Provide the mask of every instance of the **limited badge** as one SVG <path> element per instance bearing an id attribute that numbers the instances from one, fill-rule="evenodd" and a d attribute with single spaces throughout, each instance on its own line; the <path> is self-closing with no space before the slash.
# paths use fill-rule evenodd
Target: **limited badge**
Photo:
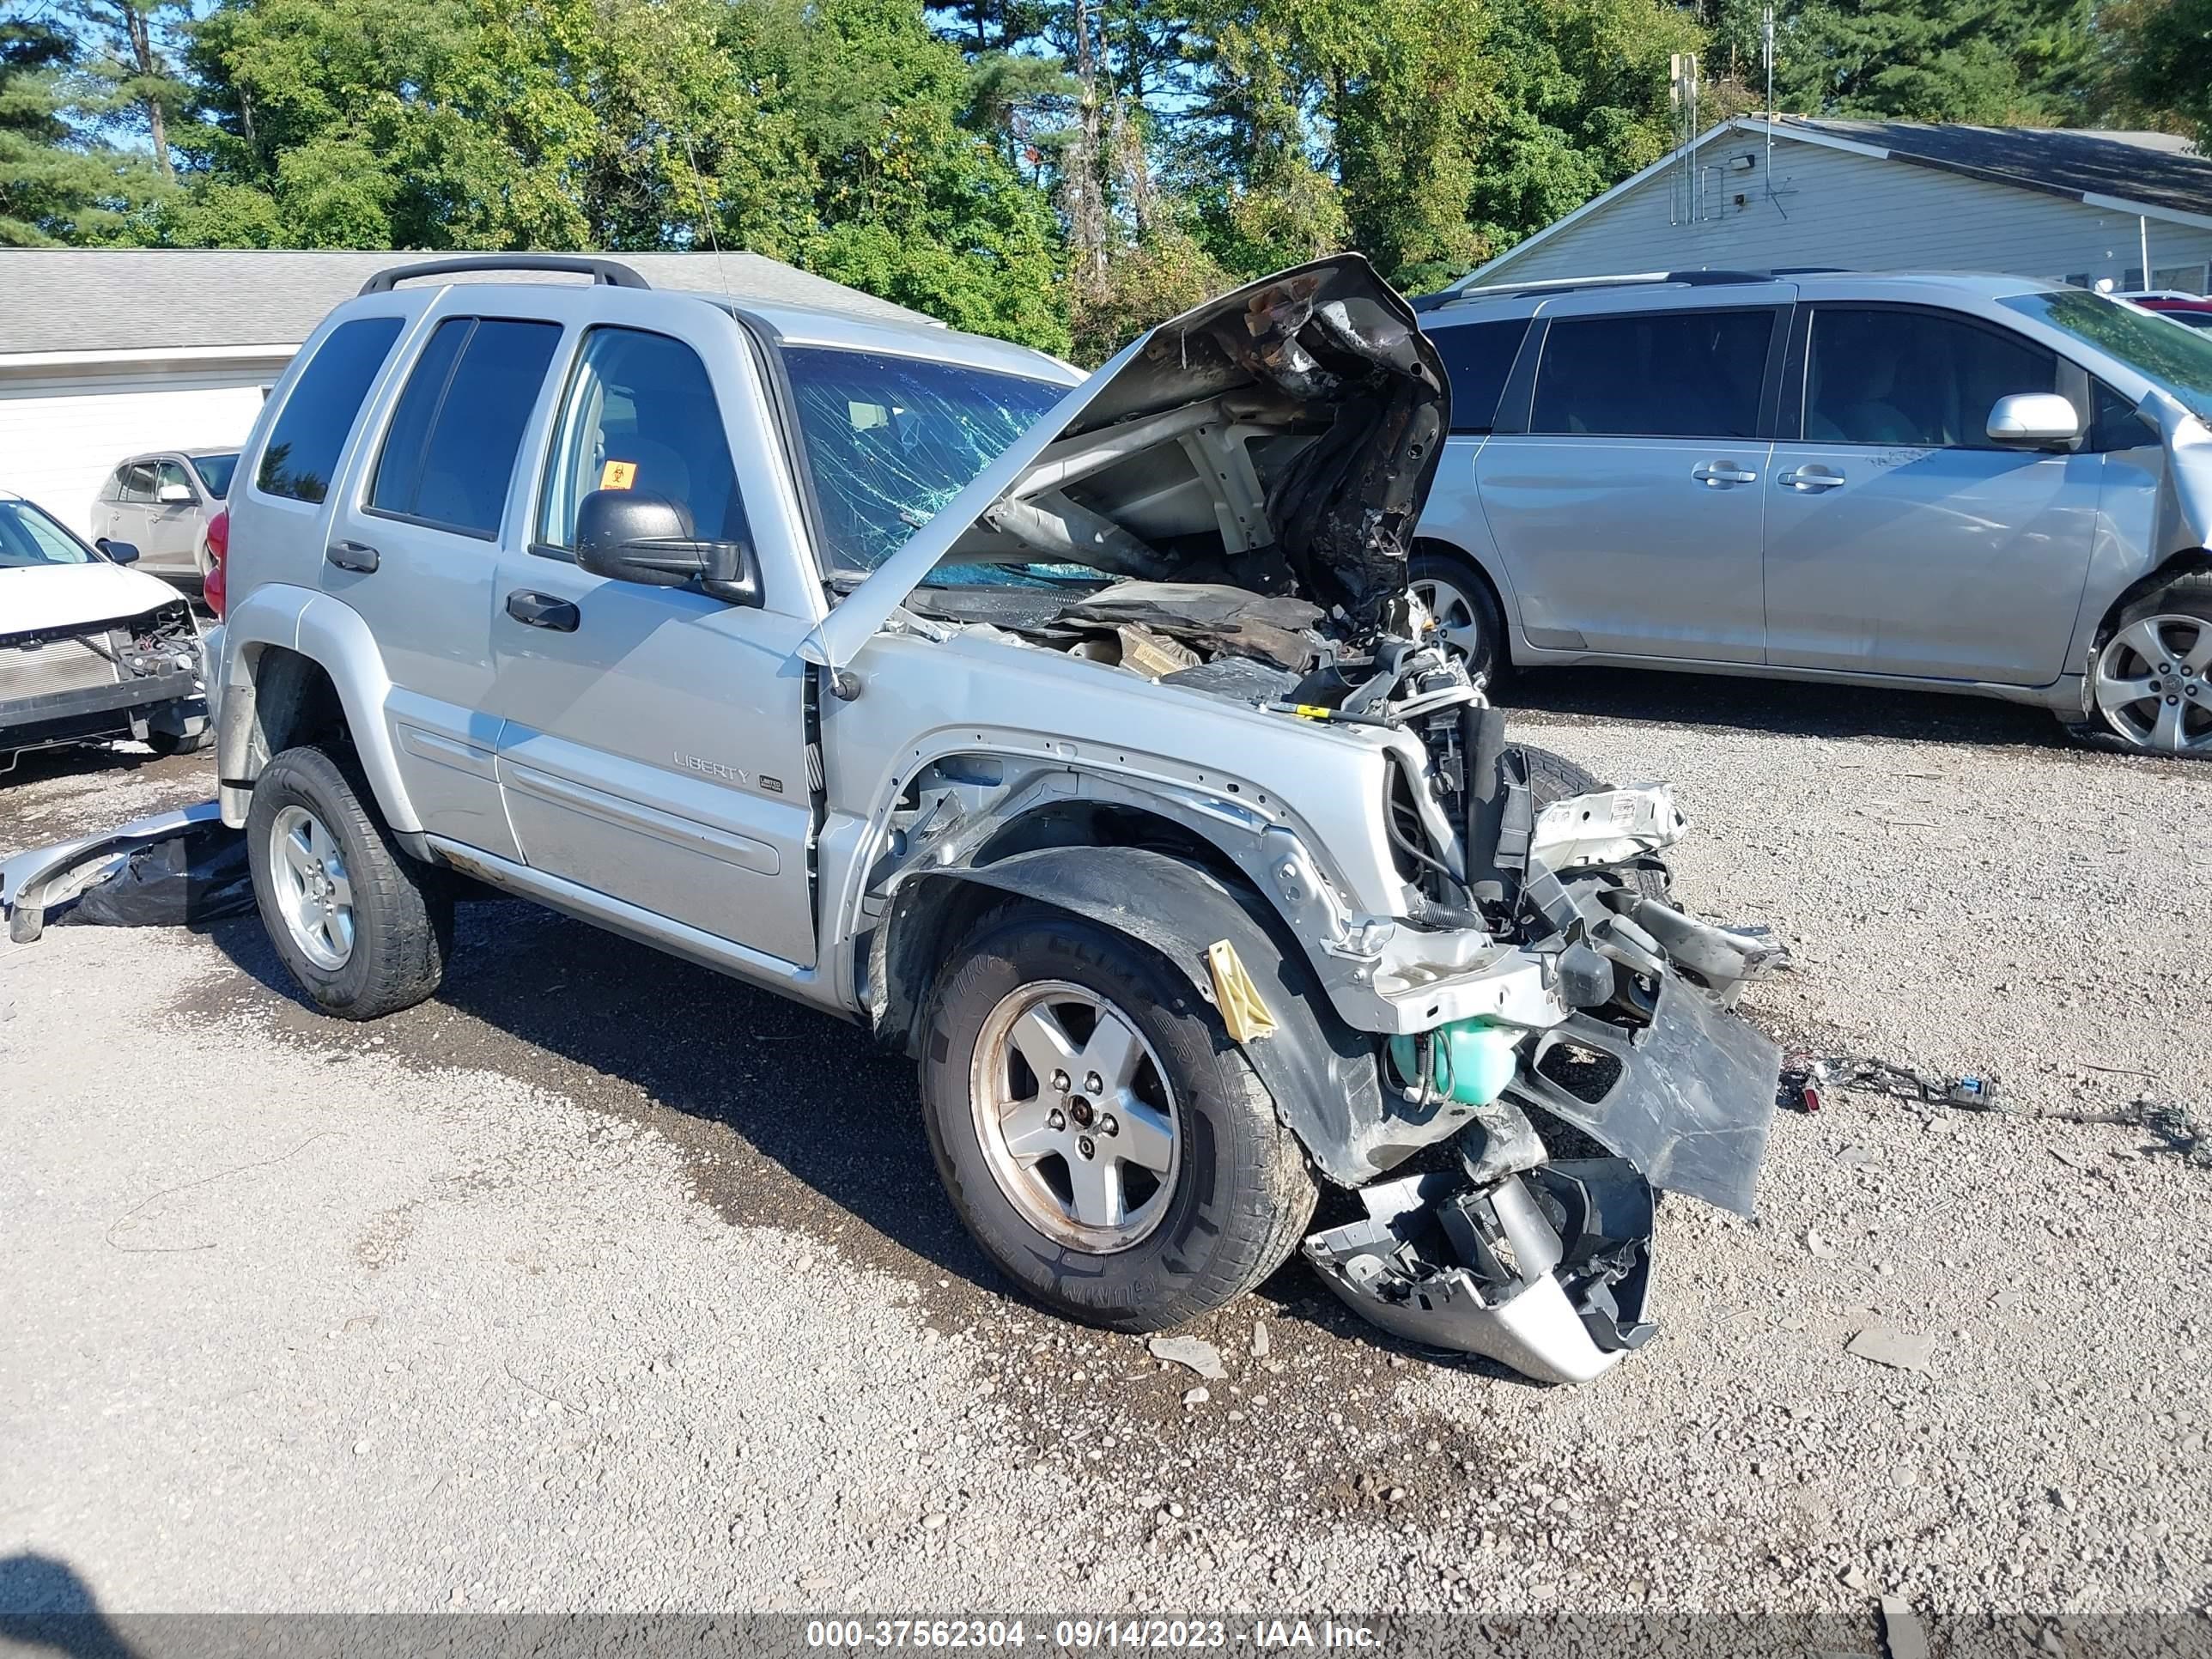
<path id="1" fill-rule="evenodd" d="M 610 459 L 604 464 L 599 488 L 625 490 L 633 487 L 637 471 L 637 463 Z"/>

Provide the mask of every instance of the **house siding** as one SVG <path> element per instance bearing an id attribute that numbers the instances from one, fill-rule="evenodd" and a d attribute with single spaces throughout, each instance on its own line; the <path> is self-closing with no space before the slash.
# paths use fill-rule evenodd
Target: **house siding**
<path id="1" fill-rule="evenodd" d="M 262 405 L 264 392 L 280 376 L 290 353 L 282 348 L 267 361 L 167 371 L 147 368 L 52 374 L 35 379 L 0 374 L 0 488 L 27 496 L 82 535 L 90 529 L 92 502 L 117 464 L 139 451 L 236 445 L 244 440 Z"/>
<path id="2" fill-rule="evenodd" d="M 1510 252 L 1474 277 L 1480 283 L 1679 270 L 1832 265 L 1866 270 L 1972 270 L 2054 279 L 2075 276 L 2135 287 L 2141 262 L 2138 219 L 2131 214 L 1776 136 L 1773 144 L 1773 195 L 1767 194 L 1764 135 L 1729 131 L 1707 140 L 1698 155 L 1702 216 L 1691 216 L 1682 168 L 1671 166 L 1523 252 Z M 2153 272 L 2189 266 L 2201 288 L 2212 255 L 2212 232 L 2153 218 L 2148 222 Z"/>

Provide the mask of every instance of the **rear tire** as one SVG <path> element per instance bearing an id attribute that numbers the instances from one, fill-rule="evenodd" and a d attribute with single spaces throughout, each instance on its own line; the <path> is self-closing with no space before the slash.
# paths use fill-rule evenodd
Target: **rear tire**
<path id="1" fill-rule="evenodd" d="M 150 731 L 146 742 L 157 757 L 165 757 L 202 751 L 213 744 L 214 734 L 211 724 L 204 726 L 199 732 L 188 735 L 171 730 L 155 729 Z"/>
<path id="2" fill-rule="evenodd" d="M 1510 665 L 1503 617 L 1487 580 L 1473 562 L 1457 555 L 1425 545 L 1413 552 L 1407 564 L 1407 586 L 1430 610 L 1448 647 L 1466 662 L 1470 675 L 1484 674 L 1492 686 L 1497 685 Z"/>
<path id="3" fill-rule="evenodd" d="M 302 990 L 325 1012 L 355 1021 L 373 1019 L 416 1005 L 436 991 L 452 945 L 452 897 L 439 873 L 402 852 L 370 805 L 368 787 L 356 770 L 314 746 L 284 750 L 271 759 L 254 785 L 246 826 L 249 863 L 258 907 L 272 946 Z"/>
<path id="4" fill-rule="evenodd" d="M 1039 1303 L 1069 1318 L 1123 1332 L 1170 1329 L 1231 1303 L 1283 1264 L 1310 1218 L 1316 1194 L 1299 1144 L 1277 1118 L 1270 1096 L 1211 1007 L 1170 964 L 1122 934 L 1032 902 L 1015 902 L 985 915 L 945 963 L 926 1012 L 920 1073 L 925 1120 L 936 1165 L 957 1213 L 991 1261 Z M 1083 1221 L 1095 1161 L 1118 1164 L 1110 1192 L 1133 1203 L 1116 1237 L 1112 1206 Z M 1137 1054 L 1127 1081 L 1091 1075 L 1098 1055 L 1116 1046 Z M 1066 1089 L 1026 1062 L 1030 1051 L 1068 1080 Z M 1064 1064 L 1053 1057 L 1058 1038 L 1073 1045 Z M 1093 1079 L 1105 1085 L 1096 1100 L 1083 1092 Z M 1115 1109 L 1127 1122 L 1104 1123 Z"/>

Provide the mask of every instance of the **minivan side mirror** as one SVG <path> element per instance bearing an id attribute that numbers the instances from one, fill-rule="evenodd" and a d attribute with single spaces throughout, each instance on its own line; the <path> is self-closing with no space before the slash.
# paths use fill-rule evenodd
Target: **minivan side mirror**
<path id="1" fill-rule="evenodd" d="M 600 489 L 588 493 L 579 505 L 574 552 L 579 567 L 608 579 L 672 588 L 696 580 L 704 591 L 731 604 L 758 605 L 761 601 L 758 565 L 750 544 L 698 539 L 687 507 L 665 495 L 632 489 Z"/>
<path id="2" fill-rule="evenodd" d="M 134 544 L 102 538 L 95 543 L 97 549 L 111 561 L 118 565 L 126 565 L 137 562 L 141 557 L 140 550 Z"/>
<path id="3" fill-rule="evenodd" d="M 171 483 L 163 484 L 157 490 L 157 500 L 160 504 L 167 505 L 188 504 L 195 499 L 189 487 L 181 483 Z"/>
<path id="4" fill-rule="evenodd" d="M 2082 417 L 2069 398 L 2055 392 L 2035 392 L 2008 395 L 1997 399 L 1986 422 L 1986 434 L 1991 441 L 2007 447 L 2037 447 L 2069 443 L 2081 437 Z"/>

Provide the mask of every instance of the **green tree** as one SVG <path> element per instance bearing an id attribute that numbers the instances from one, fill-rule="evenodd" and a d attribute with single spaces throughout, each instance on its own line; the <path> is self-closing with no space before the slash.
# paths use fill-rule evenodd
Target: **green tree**
<path id="1" fill-rule="evenodd" d="M 2081 94 L 2093 47 L 2093 0 L 1787 0 L 1778 6 L 1775 102 L 1784 112 L 1875 118 L 1999 125 L 2039 125 L 2081 119 L 2087 112 Z M 1742 106 L 1763 106 L 1765 93 L 1759 41 L 1759 0 L 1720 0 L 1713 21 L 1713 68 L 1741 82 Z"/>
<path id="2" fill-rule="evenodd" d="M 59 15 L 97 49 L 80 67 L 82 87 L 76 101 L 79 114 L 99 130 L 116 128 L 148 141 L 153 167 L 165 182 L 173 177 L 170 129 L 187 112 L 192 91 L 178 73 L 173 56 L 178 32 L 191 20 L 191 0 L 63 0 Z"/>
<path id="3" fill-rule="evenodd" d="M 71 34 L 54 23 L 0 19 L 0 246 L 110 240 L 125 234 L 131 216 L 159 185 L 146 159 L 81 138 L 70 127 L 60 79 L 77 60 L 78 47 Z"/>
<path id="4" fill-rule="evenodd" d="M 1492 0 L 1487 46 L 1503 70 L 1477 137 L 1469 219 L 1489 258 L 1664 155 L 1677 140 L 1668 100 L 1669 56 L 1699 50 L 1705 42 L 1692 16 L 1658 0 Z"/>
<path id="5" fill-rule="evenodd" d="M 2109 57 L 2100 100 L 2103 112 L 2126 119 L 2189 132 L 2204 147 L 2212 148 L 2212 0 L 2120 0 L 2099 15 L 2098 27 Z"/>

